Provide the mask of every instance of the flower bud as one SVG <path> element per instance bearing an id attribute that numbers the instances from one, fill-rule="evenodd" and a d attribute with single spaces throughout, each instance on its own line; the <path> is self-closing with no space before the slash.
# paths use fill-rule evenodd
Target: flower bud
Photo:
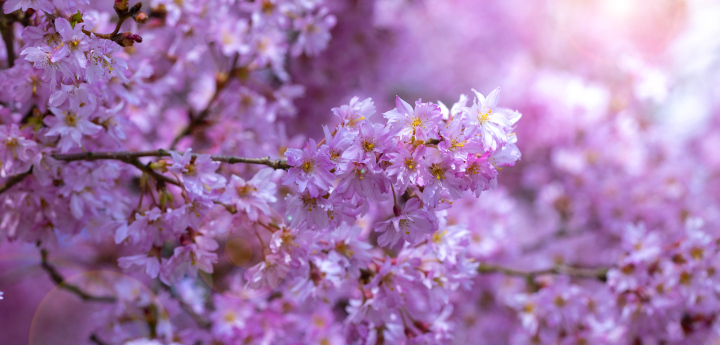
<path id="1" fill-rule="evenodd" d="M 147 22 L 148 18 L 147 14 L 143 12 L 139 12 L 134 18 L 137 23 L 141 23 L 142 24 Z"/>
<path id="2" fill-rule="evenodd" d="M 118 14 L 126 12 L 128 9 L 128 0 L 115 0 L 114 6 L 113 7 Z"/>
<path id="3" fill-rule="evenodd" d="M 134 34 L 130 32 L 125 32 L 120 34 L 118 38 L 114 40 L 120 45 L 124 47 L 128 47 L 133 45 L 135 43 L 141 43 L 142 41 L 142 37 L 136 34 Z"/>

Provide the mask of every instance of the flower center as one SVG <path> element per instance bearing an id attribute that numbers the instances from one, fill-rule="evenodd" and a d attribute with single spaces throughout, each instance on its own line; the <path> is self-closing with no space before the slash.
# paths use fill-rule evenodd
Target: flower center
<path id="1" fill-rule="evenodd" d="M 13 149 L 18 146 L 18 142 L 17 138 L 7 138 L 5 142 L 7 149 Z"/>
<path id="2" fill-rule="evenodd" d="M 302 201 L 304 206 L 307 208 L 308 212 L 310 212 L 315 208 L 317 207 L 317 203 L 316 199 L 311 197 L 307 194 L 306 194 L 302 196 Z"/>
<path id="3" fill-rule="evenodd" d="M 432 234 L 432 241 L 436 243 L 441 243 L 442 241 L 443 236 L 447 233 L 447 230 L 443 231 L 437 231 Z"/>
<path id="4" fill-rule="evenodd" d="M 360 121 L 365 120 L 365 117 L 363 116 L 356 117 L 355 113 L 350 116 L 350 119 L 347 125 L 350 128 L 352 128 L 356 126 Z"/>
<path id="5" fill-rule="evenodd" d="M 235 313 L 231 312 L 233 311 L 228 311 L 224 316 L 224 320 L 229 323 L 235 321 L 236 317 Z"/>
<path id="6" fill-rule="evenodd" d="M 268 15 L 272 14 L 275 8 L 275 6 L 271 1 L 267 0 L 265 1 L 263 1 L 261 7 L 262 12 Z"/>
<path id="7" fill-rule="evenodd" d="M 197 166 L 194 164 L 190 163 L 185 166 L 185 169 L 187 169 L 187 174 L 193 176 L 197 174 Z"/>
<path id="8" fill-rule="evenodd" d="M 361 180 L 363 180 L 364 176 L 365 172 L 366 174 L 366 169 L 362 168 L 356 168 L 356 177 L 357 177 Z"/>
<path id="9" fill-rule="evenodd" d="M 535 308 L 534 304 L 529 302 L 523 306 L 522 311 L 527 314 L 529 314 L 533 312 Z"/>
<path id="10" fill-rule="evenodd" d="M 61 42 L 61 37 L 58 33 L 54 33 L 52 34 L 48 34 L 43 37 L 43 39 L 47 45 L 53 47 L 57 45 Z"/>
<path id="11" fill-rule="evenodd" d="M 229 45 L 232 44 L 233 40 L 233 38 L 231 34 L 227 32 L 225 32 L 222 36 L 222 40 L 225 45 Z"/>
<path id="12" fill-rule="evenodd" d="M 354 255 L 354 251 L 349 248 L 345 242 L 340 242 L 336 244 L 335 250 L 338 252 L 342 253 L 348 257 L 349 258 L 350 258 Z"/>
<path id="13" fill-rule="evenodd" d="M 411 158 L 405 158 L 405 162 L 407 169 L 413 171 L 417 169 L 417 165 L 415 161 Z"/>
<path id="14" fill-rule="evenodd" d="M 306 173 L 310 173 L 314 171 L 315 165 L 313 160 L 305 160 L 300 166 L 302 170 Z"/>
<path id="15" fill-rule="evenodd" d="M 704 250 L 701 248 L 697 247 L 693 247 L 690 252 L 691 257 L 692 257 L 697 260 L 699 260 L 703 257 L 704 253 Z"/>
<path id="16" fill-rule="evenodd" d="M 467 141 L 458 141 L 454 139 L 450 141 L 452 142 L 451 143 L 450 150 L 457 150 L 463 147 L 465 142 Z"/>
<path id="17" fill-rule="evenodd" d="M 311 23 L 306 26 L 306 31 L 309 33 L 316 33 L 320 31 L 320 30 L 316 25 Z"/>
<path id="18" fill-rule="evenodd" d="M 680 283 L 684 285 L 690 285 L 692 278 L 692 274 L 686 271 L 683 271 L 680 275 Z"/>
<path id="19" fill-rule="evenodd" d="M 436 177 L 437 180 L 443 180 L 446 178 L 445 175 L 445 170 L 438 164 L 432 164 L 430 168 L 430 171 L 432 175 Z"/>
<path id="20" fill-rule="evenodd" d="M 238 196 L 242 197 L 246 197 L 250 195 L 253 191 L 254 193 L 258 189 L 251 185 L 247 184 L 243 185 L 245 186 L 240 186 L 236 188 L 236 190 L 238 194 Z"/>
<path id="21" fill-rule="evenodd" d="M 341 153 L 339 150 L 335 149 L 333 149 L 330 154 L 330 159 L 335 162 L 337 162 L 339 159 L 341 155 Z"/>
<path id="22" fill-rule="evenodd" d="M 491 114 L 491 110 L 489 109 L 484 112 L 480 114 L 479 113 L 478 120 L 481 125 L 487 122 L 490 114 Z"/>
<path id="23" fill-rule="evenodd" d="M 365 140 L 362 142 L 362 146 L 365 152 L 372 152 L 374 149 L 375 145 L 373 141 L 371 140 Z"/>
<path id="24" fill-rule="evenodd" d="M 477 164 L 473 164 L 469 167 L 468 167 L 466 171 L 471 175 L 475 175 L 479 173 L 479 168 Z"/>
<path id="25" fill-rule="evenodd" d="M 67 113 L 64 120 L 66 124 L 67 125 L 71 127 L 76 127 L 78 120 L 76 114 L 72 113 Z"/>
<path id="26" fill-rule="evenodd" d="M 420 126 L 422 124 L 422 120 L 418 117 L 415 117 L 411 123 L 411 126 L 416 127 Z"/>

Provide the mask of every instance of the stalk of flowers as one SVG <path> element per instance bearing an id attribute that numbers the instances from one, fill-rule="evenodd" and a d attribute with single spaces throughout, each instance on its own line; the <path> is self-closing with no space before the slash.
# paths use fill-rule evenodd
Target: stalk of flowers
<path id="1" fill-rule="evenodd" d="M 351 311 L 353 323 L 381 331 L 386 328 L 398 326 L 404 320 L 419 325 L 404 330 L 416 336 L 446 336 L 430 332 L 429 325 L 446 317 L 450 310 L 441 307 L 449 292 L 463 285 L 475 274 L 475 265 L 463 256 L 462 230 L 450 236 L 433 233 L 440 223 L 435 210 L 439 206 L 446 207 L 465 190 L 488 189 L 496 173 L 475 184 L 477 172 L 495 172 L 498 163 L 497 154 L 515 144 L 504 136 L 496 139 L 496 150 L 485 151 L 472 124 L 464 125 L 465 118 L 476 114 L 480 99 L 461 113 L 453 114 L 453 124 L 443 120 L 440 107 L 418 102 L 414 110 L 398 98 L 398 108 L 390 113 L 405 111 L 405 115 L 417 118 L 405 121 L 391 121 L 386 125 L 372 124 L 360 115 L 372 116 L 372 101 L 354 102 L 343 111 L 339 108 L 335 111 L 346 120 L 332 134 L 326 129 L 326 143 L 319 146 L 311 140 L 303 150 L 287 150 L 289 169 L 283 183 L 293 185 L 299 195 L 288 200 L 289 228 L 279 224 L 263 261 L 244 274 L 249 288 L 276 287 L 285 278 L 298 296 L 296 302 L 323 296 L 325 290 L 343 282 L 342 277 L 351 277 L 367 293 L 353 303 L 384 305 L 395 313 L 392 319 L 381 318 L 361 307 L 358 315 Z M 263 170 L 247 183 L 235 175 L 227 186 L 226 179 L 216 172 L 219 164 L 206 155 L 178 154 L 170 151 L 171 161 L 162 160 L 149 165 L 160 172 L 167 171 L 181 190 L 183 199 L 178 199 L 157 178 L 158 196 L 145 207 L 142 199 L 128 219 L 105 219 L 103 225 L 115 229 L 115 242 L 132 244 L 137 254 L 120 258 L 119 265 L 125 269 L 140 268 L 151 278 L 159 278 L 166 284 L 180 283 L 183 277 L 196 275 L 199 271 L 212 272 L 217 244 L 197 219 L 208 214 L 215 203 L 230 205 L 254 221 L 271 216 L 269 204 L 274 202 L 275 186 L 271 181 L 269 170 Z M 377 230 L 385 233 L 377 239 L 381 246 L 394 246 L 401 238 L 408 247 L 396 258 L 371 256 L 368 245 L 348 243 L 342 236 L 331 247 L 313 246 L 313 239 L 320 233 L 331 234 L 361 214 L 349 206 L 392 200 L 393 212 L 390 219 L 377 225 Z M 404 302 L 416 294 L 433 296 L 428 300 L 440 319 L 429 318 L 426 306 L 417 306 Z M 170 257 L 161 257 L 159 249 L 169 241 L 177 244 Z M 415 194 L 402 206 L 395 189 Z M 389 276 L 404 275 L 406 280 L 388 282 Z M 435 121 L 433 126 L 420 127 L 422 119 Z M 76 212 L 80 222 L 86 214 L 81 206 Z M 407 126 L 423 128 L 426 132 L 407 130 Z M 495 132 L 509 135 L 511 126 Z M 465 157 L 485 158 L 464 162 Z M 289 274 L 292 267 L 306 267 Z M 417 272 L 433 277 L 424 280 Z M 441 130 L 443 122 L 452 132 Z M 428 188 L 435 188 L 431 194 L 424 194 Z M 431 197 L 444 197 L 433 203 Z M 504 112 L 501 107 L 488 111 Z M 393 165 L 400 168 L 391 174 Z"/>
<path id="2" fill-rule="evenodd" d="M 519 157 L 511 131 L 519 114 L 496 107 L 496 91 L 488 101 L 480 93 L 473 104 L 452 115 L 436 104 L 417 102 L 414 108 L 398 97 L 396 109 L 385 114 L 389 124 L 374 124 L 368 121 L 375 111 L 371 100 L 354 100 L 348 105 L 333 110 L 343 121 L 332 133 L 327 129 L 324 145 L 310 141 L 303 150 L 287 150 L 287 165 L 291 167 L 283 182 L 293 188 L 296 195 L 288 197 L 287 223 L 277 220 L 270 204 L 275 203 L 276 186 L 268 169 L 247 180 L 235 175 L 227 177 L 209 155 L 170 152 L 171 158 L 143 164 L 135 156 L 95 161 L 92 155 L 66 164 L 58 157 L 83 150 L 89 152 L 123 147 L 137 124 L 129 120 L 125 103 L 133 104 L 135 98 L 125 90 L 111 87 L 115 81 L 132 86 L 148 76 L 148 69 L 132 76 L 116 43 L 82 31 L 85 24 L 60 17 L 44 23 L 41 29 L 27 28 L 28 46 L 22 53 L 43 74 L 25 84 L 10 84 L 18 108 L 30 99 L 34 128 L 8 127 L 5 143 L 3 173 L 6 177 L 31 172 L 32 177 L 21 182 L 5 196 L 8 219 L 2 229 L 9 238 L 35 242 L 46 248 L 53 248 L 55 230 L 71 235 L 85 229 L 102 239 L 110 229 L 116 243 L 132 246 L 117 262 L 126 271 L 138 270 L 169 285 L 182 284 L 186 277 L 195 277 L 200 271 L 213 273 L 218 244 L 203 221 L 221 203 L 252 222 L 271 225 L 274 240 L 262 245 L 263 261 L 243 274 L 248 288 L 277 287 L 284 280 L 289 281 L 297 304 L 322 298 L 339 302 L 341 298 L 352 298 L 352 304 L 388 305 L 390 320 L 374 313 L 352 313 L 353 326 L 345 331 L 350 338 L 359 328 L 372 329 L 375 334 L 398 328 L 405 320 L 414 326 L 400 329 L 415 336 L 448 337 L 430 330 L 430 325 L 446 318 L 451 309 L 441 307 L 448 293 L 462 285 L 476 272 L 472 263 L 462 257 L 462 243 L 443 244 L 442 235 L 432 235 L 441 222 L 434 209 L 448 206 L 465 191 L 479 192 L 493 186 L 497 168 L 514 163 Z M 313 231 L 328 234 L 344 228 L 366 213 L 369 203 L 385 201 L 393 203 L 391 218 L 377 226 L 380 246 L 394 246 L 401 241 L 408 244 L 407 255 L 396 258 L 372 255 L 370 245 L 356 239 L 357 231 L 341 231 L 333 244 L 312 245 Z M 122 168 L 124 162 L 142 170 L 137 207 L 123 186 L 132 174 Z M 331 296 L 328 291 L 339 284 L 355 284 L 366 292 L 361 299 L 342 293 Z M 196 119 L 212 114 L 211 102 L 224 102 L 219 87 L 231 81 L 223 80 L 205 107 L 197 106 Z M 425 313 L 426 307 L 405 303 L 417 295 L 432 294 L 432 314 Z M 24 216 L 49 206 L 54 211 L 31 222 L 19 222 Z M 46 100 L 38 97 L 39 85 L 49 89 Z M 46 187 L 41 195 L 26 193 L 39 185 Z M 122 334 L 101 334 L 110 339 L 124 339 Z M 397 274 L 406 277 L 391 283 L 387 279 Z M 171 254 L 161 254 L 170 242 Z M 19 91 L 21 87 L 32 88 L 31 92 Z"/>

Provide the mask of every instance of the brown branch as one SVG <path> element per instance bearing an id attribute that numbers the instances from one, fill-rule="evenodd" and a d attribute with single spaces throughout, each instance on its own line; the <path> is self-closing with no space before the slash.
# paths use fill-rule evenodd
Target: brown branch
<path id="1" fill-rule="evenodd" d="M 91 342 L 97 345 L 107 345 L 107 343 L 101 340 L 100 339 L 95 333 L 92 333 L 89 339 Z"/>
<path id="2" fill-rule="evenodd" d="M 88 152 L 72 154 L 54 154 L 53 159 L 65 161 L 78 161 L 82 160 L 86 161 L 99 160 L 118 160 L 134 164 L 130 162 L 141 157 L 166 157 L 171 156 L 172 151 L 161 149 L 148 151 L 138 151 L 134 152 L 130 151 L 104 152 Z M 290 168 L 286 160 L 280 159 L 270 159 L 270 157 L 258 158 L 239 157 L 233 156 L 211 155 L 211 160 L 231 164 L 241 163 L 263 165 L 270 167 L 277 170 L 286 170 Z M 192 156 L 196 158 L 199 154 L 193 153 Z M 178 152 L 177 153 L 182 155 L 182 153 Z"/>
<path id="3" fill-rule="evenodd" d="M 579 278 L 597 279 L 603 282 L 607 280 L 607 273 L 609 268 L 604 267 L 592 269 L 588 268 L 582 268 L 567 266 L 557 266 L 543 270 L 533 271 L 525 271 L 492 264 L 480 264 L 477 269 L 478 273 L 485 274 L 497 273 L 512 276 L 523 277 L 521 278 L 532 279 L 538 276 L 551 274 L 558 275 L 566 275 Z"/>
<path id="4" fill-rule="evenodd" d="M 207 320 L 202 316 L 198 314 L 186 303 L 179 298 L 174 294 L 169 286 L 163 284 L 162 286 L 166 291 L 171 292 L 171 295 L 175 297 L 178 302 L 180 306 L 193 320 L 198 326 L 204 329 L 209 329 L 212 324 L 211 322 Z"/>
<path id="5" fill-rule="evenodd" d="M 111 296 L 94 296 L 84 291 L 78 286 L 67 283 L 64 278 L 55 267 L 50 264 L 47 259 L 49 253 L 44 249 L 40 249 L 41 257 L 41 267 L 45 270 L 56 285 L 60 288 L 68 291 L 80 297 L 84 301 L 90 301 L 108 303 L 115 303 L 118 298 Z"/>
<path id="6" fill-rule="evenodd" d="M 555 242 L 557 240 L 567 238 L 572 236 L 579 235 L 583 233 L 582 231 L 569 231 L 566 227 L 561 227 L 560 229 L 550 234 L 546 235 L 542 237 L 536 242 L 532 244 L 522 247 L 522 254 L 529 254 L 540 250 Z"/>
<path id="7" fill-rule="evenodd" d="M 13 19 L 9 14 L 0 13 L 0 33 L 2 36 L 6 50 L 7 59 L 8 63 L 8 68 L 12 68 L 16 57 L 14 47 Z"/>
<path id="8" fill-rule="evenodd" d="M 121 26 L 126 20 L 139 14 L 143 3 L 138 2 L 133 6 L 127 9 L 127 0 L 123 8 L 119 8 L 117 4 L 113 7 L 118 15 L 118 21 L 113 32 L 105 34 L 96 33 L 83 29 L 82 32 L 89 36 L 94 35 L 99 38 L 111 40 L 124 47 L 132 45 L 133 42 L 141 43 L 142 41 L 141 37 L 128 32 L 124 33 L 120 33 Z"/>
<path id="9" fill-rule="evenodd" d="M 172 184 L 178 186 L 182 186 L 178 181 L 159 173 L 147 165 L 140 162 L 138 158 L 132 158 L 127 160 L 121 160 L 136 167 L 142 171 L 153 177 L 156 181 L 160 181 Z"/>
<path id="10" fill-rule="evenodd" d="M 186 136 L 192 134 L 196 127 L 203 123 L 209 115 L 211 107 L 217 99 L 222 91 L 229 83 L 232 76 L 236 74 L 237 66 L 239 59 L 239 54 L 236 54 L 231 65 L 230 70 L 226 76 L 217 80 L 216 92 L 213 94 L 206 107 L 195 116 L 190 115 L 190 120 L 188 124 L 179 134 L 175 136 L 170 146 L 171 149 L 175 149 L 180 140 Z"/>
<path id="11" fill-rule="evenodd" d="M 156 171 L 147 165 L 140 162 L 139 157 L 154 156 L 158 155 L 149 154 L 150 151 L 145 151 L 143 152 L 102 152 L 98 153 L 92 152 L 88 152 L 72 154 L 53 154 L 52 157 L 57 160 L 66 161 L 78 161 L 82 160 L 86 161 L 101 160 L 117 160 L 135 166 L 140 170 L 154 178 L 156 181 L 160 181 L 178 186 L 182 186 L 179 182 Z M 160 153 L 158 151 L 152 151 L 153 153 Z"/>
<path id="12" fill-rule="evenodd" d="M 17 174 L 10 177 L 8 179 L 4 184 L 0 185 L 0 194 L 1 194 L 12 187 L 13 186 L 21 181 L 32 173 L 32 166 L 29 170 L 23 173 Z"/>

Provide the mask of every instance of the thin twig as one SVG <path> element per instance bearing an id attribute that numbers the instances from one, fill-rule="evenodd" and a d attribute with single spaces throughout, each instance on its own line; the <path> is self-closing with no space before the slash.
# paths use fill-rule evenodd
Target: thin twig
<path id="1" fill-rule="evenodd" d="M 123 11 L 119 11 L 116 7 L 116 12 L 118 15 L 118 21 L 115 28 L 112 33 L 105 34 L 101 34 L 88 31 L 89 30 L 82 29 L 83 33 L 89 36 L 92 34 L 99 38 L 107 39 L 111 40 L 116 41 L 122 25 L 125 21 L 140 12 L 141 7 L 143 3 L 137 3 L 129 8 Z"/>
<path id="2" fill-rule="evenodd" d="M 108 345 L 107 343 L 99 339 L 99 337 L 94 333 L 92 333 L 89 339 L 92 343 L 99 345 Z"/>
<path id="3" fill-rule="evenodd" d="M 10 177 L 8 179 L 4 184 L 0 185 L 0 194 L 1 194 L 12 187 L 13 186 L 21 181 L 32 173 L 32 166 L 29 170 L 23 173 L 17 174 Z"/>
<path id="4" fill-rule="evenodd" d="M 480 274 L 498 273 L 510 276 L 516 276 L 526 278 L 534 278 L 541 275 L 553 274 L 558 275 L 566 275 L 574 277 L 583 278 L 597 279 L 601 281 L 606 281 L 608 268 L 604 267 L 592 269 L 588 268 L 582 268 L 567 266 L 557 266 L 543 270 L 533 271 L 525 271 L 492 264 L 480 264 L 477 270 Z"/>
<path id="5" fill-rule="evenodd" d="M 177 186 L 181 186 L 180 182 L 157 172 L 155 170 L 144 164 L 137 158 L 133 158 L 126 160 L 121 160 L 136 167 L 142 171 L 153 177 L 156 181 L 160 181 L 172 184 Z"/>
<path id="6" fill-rule="evenodd" d="M 236 54 L 234 58 L 226 78 L 218 81 L 216 90 L 209 101 L 206 107 L 195 116 L 190 115 L 190 120 L 188 124 L 173 140 L 170 146 L 171 149 L 174 149 L 182 138 L 193 133 L 197 126 L 204 122 L 210 114 L 211 107 L 215 102 L 224 88 L 230 83 L 230 79 L 235 73 L 239 59 L 239 54 Z"/>
<path id="7" fill-rule="evenodd" d="M 581 231 L 568 231 L 565 227 L 561 227 L 560 229 L 539 239 L 538 241 L 532 244 L 522 247 L 522 254 L 529 254 L 537 251 L 544 248 L 550 244 L 554 243 L 556 240 L 565 238 L 569 237 L 573 235 L 578 235 L 582 233 Z"/>
<path id="8" fill-rule="evenodd" d="M 78 286 L 67 283 L 64 278 L 55 267 L 50 264 L 47 260 L 48 254 L 47 250 L 43 249 L 40 250 L 41 256 L 41 267 L 45 270 L 56 285 L 60 288 L 68 291 L 80 297 L 84 301 L 89 301 L 109 303 L 115 303 L 118 298 L 111 296 L 94 296 L 84 291 Z"/>
<path id="9" fill-rule="evenodd" d="M 204 329 L 208 329 L 213 324 L 202 316 L 198 314 L 186 303 L 180 298 L 176 297 L 175 299 L 177 300 L 180 306 L 194 321 L 198 326 Z M 172 297 L 176 295 L 172 291 L 172 290 L 169 286 L 162 284 L 163 287 L 166 291 L 171 292 Z"/>

